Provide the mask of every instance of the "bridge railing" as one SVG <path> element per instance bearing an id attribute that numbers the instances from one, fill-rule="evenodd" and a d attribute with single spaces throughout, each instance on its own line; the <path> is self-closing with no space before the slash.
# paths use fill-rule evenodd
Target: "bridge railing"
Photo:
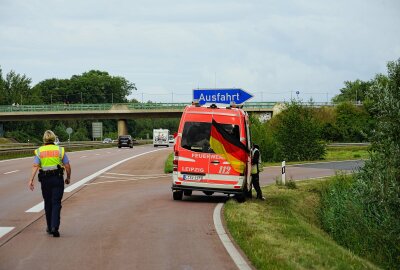
<path id="1" fill-rule="evenodd" d="M 114 107 L 117 108 L 122 105 L 124 107 L 130 110 L 137 110 L 168 109 L 182 109 L 186 106 L 192 104 L 183 102 L 181 103 L 120 103 L 90 104 L 55 104 L 33 105 L 0 105 L 0 112 L 43 112 L 66 111 L 106 111 L 110 110 Z M 248 102 L 244 104 L 244 108 L 263 109 L 272 109 L 276 104 L 284 102 Z M 334 103 L 326 102 L 302 102 L 301 104 L 304 106 L 314 107 L 329 106 L 334 106 Z M 361 104 L 355 104 L 358 105 L 363 105 Z"/>
<path id="2" fill-rule="evenodd" d="M 0 112 L 36 112 L 59 111 L 80 111 L 85 110 L 83 111 L 94 110 L 110 110 L 113 104 L 52 104 L 50 105 L 0 105 Z"/>

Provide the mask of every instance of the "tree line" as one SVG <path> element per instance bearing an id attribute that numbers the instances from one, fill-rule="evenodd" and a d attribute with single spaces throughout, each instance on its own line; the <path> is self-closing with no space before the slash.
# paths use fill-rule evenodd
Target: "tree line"
<path id="1" fill-rule="evenodd" d="M 74 75 L 68 79 L 61 79 L 53 78 L 44 80 L 31 87 L 32 80 L 25 75 L 19 74 L 12 70 L 4 76 L 0 67 L 0 105 L 9 105 L 16 104 L 20 105 L 51 104 L 71 104 L 84 103 L 88 104 L 107 103 L 124 103 L 128 102 L 137 103 L 136 99 L 129 100 L 128 97 L 136 88 L 135 84 L 120 76 L 111 76 L 108 72 L 96 70 L 91 70 L 78 75 Z M 3 123 L 6 137 L 12 138 L 20 142 L 33 142 L 40 143 L 42 134 L 47 129 L 53 129 L 61 141 L 67 141 L 69 137 L 66 131 L 67 126 L 73 129 L 71 136 L 71 140 L 76 141 L 83 141 L 92 139 L 90 132 L 92 121 L 86 120 L 75 120 L 55 121 L 46 120 L 42 121 L 18 122 L 7 122 Z M 151 138 L 153 128 L 168 128 L 173 132 L 177 130 L 179 119 L 140 119 L 136 120 L 128 120 L 128 133 L 137 138 Z M 117 124 L 116 120 L 102 120 L 103 124 L 104 137 L 117 138 Z"/>

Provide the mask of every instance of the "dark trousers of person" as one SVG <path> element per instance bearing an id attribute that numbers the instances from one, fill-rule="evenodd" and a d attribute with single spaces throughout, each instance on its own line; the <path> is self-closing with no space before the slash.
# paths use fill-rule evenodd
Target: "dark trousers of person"
<path id="1" fill-rule="evenodd" d="M 48 229 L 52 230 L 53 229 L 58 230 L 60 225 L 61 200 L 63 196 L 64 190 L 64 181 L 62 176 L 54 175 L 52 176 L 43 176 L 41 179 L 41 186 L 42 194 L 44 201 L 44 205 Z"/>
<path id="2" fill-rule="evenodd" d="M 252 184 L 254 188 L 255 189 L 257 194 L 257 198 L 262 198 L 262 193 L 259 182 L 259 174 L 257 173 L 258 174 L 254 174 L 250 175 L 252 176 Z"/>

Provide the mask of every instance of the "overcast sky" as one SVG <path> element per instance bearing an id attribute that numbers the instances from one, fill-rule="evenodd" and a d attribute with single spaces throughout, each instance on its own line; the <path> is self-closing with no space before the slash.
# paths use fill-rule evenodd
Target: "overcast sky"
<path id="1" fill-rule="evenodd" d="M 47 78 L 67 78 L 94 69 L 106 71 L 115 76 L 122 76 L 136 84 L 138 90 L 133 93 L 132 98 L 164 102 L 191 102 L 193 88 L 236 87 L 241 88 L 254 95 L 253 101 L 286 101 L 298 91 L 300 99 L 307 100 L 311 97 L 317 101 L 326 101 L 339 93 L 344 81 L 370 80 L 378 73 L 386 73 L 386 63 L 400 58 L 400 0 L 348 0 L 344 1 L 298 0 L 281 1 L 263 0 L 256 1 L 198 0 L 144 0 L 139 1 L 69 0 L 0 0 L 0 64 L 4 75 L 12 70 L 32 78 L 32 86 Z"/>

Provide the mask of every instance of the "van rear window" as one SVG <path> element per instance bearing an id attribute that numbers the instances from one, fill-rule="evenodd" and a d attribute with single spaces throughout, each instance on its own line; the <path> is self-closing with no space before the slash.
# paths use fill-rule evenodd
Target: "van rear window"
<path id="1" fill-rule="evenodd" d="M 186 122 L 182 134 L 181 147 L 193 151 L 197 152 L 210 153 L 215 153 L 210 147 L 210 143 L 211 123 L 205 122 Z M 239 126 L 229 124 L 225 124 L 224 127 L 228 132 L 233 132 L 235 136 L 239 139 Z"/>

